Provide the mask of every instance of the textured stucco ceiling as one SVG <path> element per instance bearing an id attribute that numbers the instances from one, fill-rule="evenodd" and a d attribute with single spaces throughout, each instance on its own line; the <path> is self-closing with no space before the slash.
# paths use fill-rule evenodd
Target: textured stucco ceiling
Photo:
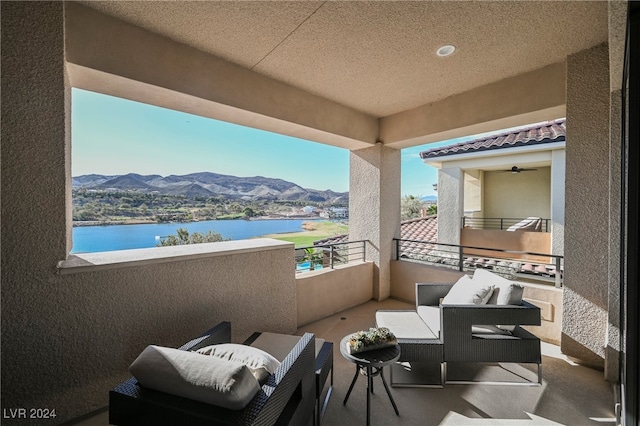
<path id="1" fill-rule="evenodd" d="M 333 2 L 215 1 L 177 2 L 82 1 L 88 6 L 128 22 L 225 59 L 291 85 L 374 116 L 382 117 L 423 105 L 499 80 L 564 60 L 568 55 L 607 41 L 607 1 L 509 1 Z M 436 49 L 446 43 L 458 47 L 453 56 L 442 58 L 435 56 Z"/>

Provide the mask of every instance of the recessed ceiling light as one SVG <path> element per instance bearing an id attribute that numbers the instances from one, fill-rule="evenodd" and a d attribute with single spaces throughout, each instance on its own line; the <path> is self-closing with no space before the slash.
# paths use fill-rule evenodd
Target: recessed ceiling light
<path id="1" fill-rule="evenodd" d="M 456 50 L 455 46 L 451 45 L 445 45 L 437 49 L 436 53 L 438 56 L 443 57 L 451 55 Z"/>

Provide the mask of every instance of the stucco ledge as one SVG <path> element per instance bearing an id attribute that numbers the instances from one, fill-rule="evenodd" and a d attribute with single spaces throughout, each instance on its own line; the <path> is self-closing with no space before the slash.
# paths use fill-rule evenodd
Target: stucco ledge
<path id="1" fill-rule="evenodd" d="M 262 251 L 291 248 L 293 257 L 294 243 L 267 238 L 252 239 L 163 247 L 124 250 L 103 252 L 70 254 L 67 259 L 59 262 L 57 266 L 57 273 L 62 275 L 97 271 L 163 263 L 184 261 L 197 259 L 231 255 Z"/>

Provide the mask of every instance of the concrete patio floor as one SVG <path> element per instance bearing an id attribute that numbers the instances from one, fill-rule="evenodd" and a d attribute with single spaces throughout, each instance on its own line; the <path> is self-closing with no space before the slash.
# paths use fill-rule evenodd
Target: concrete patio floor
<path id="1" fill-rule="evenodd" d="M 501 385 L 447 385 L 443 388 L 408 388 L 392 387 L 391 391 L 401 416 L 396 416 L 379 378 L 374 378 L 375 393 L 372 397 L 371 425 L 550 425 L 554 424 L 571 425 L 590 425 L 615 424 L 613 385 L 603 380 L 603 372 L 572 363 L 563 356 L 557 346 L 543 343 L 543 386 L 530 387 Z M 375 311 L 379 309 L 413 309 L 414 305 L 392 299 L 381 302 L 372 301 L 300 328 L 297 333 L 309 332 L 334 343 L 334 388 L 322 425 L 344 425 L 365 424 L 366 414 L 366 381 L 359 378 L 345 406 L 343 401 L 355 371 L 354 365 L 342 356 L 337 345 L 344 336 L 353 332 L 375 326 Z M 533 378 L 535 366 L 530 367 Z M 385 375 L 389 380 L 389 375 L 385 370 Z"/>
<path id="2" fill-rule="evenodd" d="M 561 354 L 558 347 L 543 343 L 543 385 L 537 387 L 477 385 L 447 385 L 443 388 L 408 388 L 392 387 L 391 391 L 401 415 L 396 416 L 379 378 L 374 378 L 374 395 L 372 395 L 371 425 L 569 425 L 614 425 L 615 421 L 613 386 L 603 380 L 603 372 L 572 363 Z M 366 424 L 366 382 L 363 377 L 359 378 L 346 405 L 343 401 L 355 371 L 354 365 L 342 356 L 338 347 L 340 340 L 348 334 L 375 326 L 375 311 L 379 309 L 412 309 L 413 305 L 393 299 L 388 299 L 382 302 L 371 301 L 299 328 L 297 334 L 311 332 L 328 341 L 334 342 L 334 388 L 321 424 L 326 425 L 349 425 Z M 103 426 L 108 424 L 108 412 L 103 412 L 75 424 L 87 426 Z M 385 375 L 389 381 L 389 373 L 385 370 Z"/>

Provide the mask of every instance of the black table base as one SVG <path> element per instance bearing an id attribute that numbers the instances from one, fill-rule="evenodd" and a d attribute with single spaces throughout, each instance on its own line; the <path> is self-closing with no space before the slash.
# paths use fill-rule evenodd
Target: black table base
<path id="1" fill-rule="evenodd" d="M 348 336 L 341 341 L 341 352 L 344 357 L 350 361 L 356 364 L 356 371 L 342 405 L 346 405 L 358 377 L 361 373 L 365 375 L 367 379 L 367 425 L 370 425 L 370 414 L 371 396 L 374 392 L 373 378 L 380 375 L 380 377 L 397 416 L 399 416 L 399 411 L 390 391 L 390 389 L 384 376 L 384 366 L 389 365 L 396 361 L 400 355 L 400 350 L 398 345 L 386 348 L 354 354 L 350 354 L 346 349 L 345 345 L 348 340 Z"/>

